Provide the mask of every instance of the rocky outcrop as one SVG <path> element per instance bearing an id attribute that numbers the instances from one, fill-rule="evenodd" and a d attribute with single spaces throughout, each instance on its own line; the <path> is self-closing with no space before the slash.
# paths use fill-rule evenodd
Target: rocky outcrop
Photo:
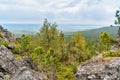
<path id="1" fill-rule="evenodd" d="M 23 60 L 19 60 L 15 59 L 15 58 L 11 51 L 4 46 L 2 45 L 0 48 L 0 80 L 47 80 L 47 78 L 44 74 L 40 75 L 39 74 L 41 73 L 37 73 L 33 70 L 31 69 L 34 69 L 35 66 L 33 64 L 30 58 L 26 56 L 21 59 Z M 9 75 L 9 76 L 4 74 L 4 73 L 8 73 Z M 9 77 L 6 77 L 7 76 Z"/>
<path id="2" fill-rule="evenodd" d="M 9 31 L 6 29 L 4 29 L 1 25 L 0 27 L 0 37 L 4 39 L 6 41 L 11 42 L 15 40 L 16 39 L 14 35 Z"/>
<path id="3" fill-rule="evenodd" d="M 42 77 L 35 73 L 36 72 L 26 67 L 21 67 L 23 68 L 19 68 L 21 69 L 17 71 L 15 75 L 14 73 L 14 76 L 9 80 L 47 80 L 47 78 L 45 76 L 44 79 L 42 75 Z"/>
<path id="4" fill-rule="evenodd" d="M 21 65 L 22 63 L 22 66 L 26 66 L 31 69 L 36 69 L 36 66 L 31 59 L 32 58 L 30 58 L 27 56 L 23 56 L 23 57 L 20 62 Z"/>
<path id="5" fill-rule="evenodd" d="M 77 73 L 75 74 L 76 80 L 120 80 L 120 57 L 107 57 L 109 58 L 94 59 L 91 60 L 85 63 L 84 63 L 81 65 L 77 67 Z"/>
<path id="6" fill-rule="evenodd" d="M 5 71 L 10 73 L 13 74 L 17 71 L 19 67 L 16 60 L 15 59 L 15 58 L 12 53 L 12 52 L 8 50 L 5 46 L 2 45 L 0 48 L 0 63 L 1 69 L 2 67 Z"/>
<path id="7" fill-rule="evenodd" d="M 0 45 L 0 80 L 47 80 L 47 78 L 44 74 L 39 72 L 35 72 L 35 67 L 36 67 L 33 63 L 31 59 L 27 56 L 22 57 L 20 60 L 16 59 L 12 52 L 11 53 L 11 48 L 13 48 L 14 47 L 12 42 L 14 42 L 15 38 L 13 34 L 7 30 L 5 29 L 1 26 L 0 27 L 0 39 L 2 39 L 2 42 L 9 42 L 9 45 L 8 46 Z"/>
<path id="8" fill-rule="evenodd" d="M 14 47 L 14 43 L 13 43 L 16 39 L 14 35 L 9 31 L 6 29 L 4 29 L 1 25 L 0 27 L 0 41 L 2 38 L 2 42 L 6 42 L 10 43 L 6 46 L 10 49 L 13 49 Z"/>
<path id="9" fill-rule="evenodd" d="M 114 45 L 112 46 L 110 51 L 112 52 L 116 52 L 116 49 L 117 51 L 120 46 L 120 36 L 118 35 L 114 41 L 111 43 L 114 43 Z"/>

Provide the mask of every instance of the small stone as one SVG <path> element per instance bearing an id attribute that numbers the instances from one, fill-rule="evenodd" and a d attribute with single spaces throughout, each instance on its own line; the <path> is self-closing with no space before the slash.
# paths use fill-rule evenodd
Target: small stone
<path id="1" fill-rule="evenodd" d="M 97 76 L 93 75 L 91 75 L 87 77 L 89 78 L 87 79 L 93 79 Z"/>

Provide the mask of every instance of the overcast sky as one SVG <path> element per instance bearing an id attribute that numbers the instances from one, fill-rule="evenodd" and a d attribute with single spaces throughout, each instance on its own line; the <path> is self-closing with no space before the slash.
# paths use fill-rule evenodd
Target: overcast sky
<path id="1" fill-rule="evenodd" d="M 41 23 L 45 20 L 43 19 L 46 18 L 50 21 L 54 21 L 61 24 L 61 23 L 82 24 L 103 24 L 108 25 L 114 23 L 114 18 L 115 12 L 120 6 L 120 0 L 0 0 L 0 23 L 17 22 L 23 23 L 21 22 L 27 23 L 25 22 L 34 23 Z"/>

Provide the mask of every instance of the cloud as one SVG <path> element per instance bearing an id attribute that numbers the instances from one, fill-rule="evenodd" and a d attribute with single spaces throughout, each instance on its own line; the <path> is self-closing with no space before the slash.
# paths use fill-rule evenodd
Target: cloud
<path id="1" fill-rule="evenodd" d="M 114 16 L 116 9 L 118 9 L 120 6 L 119 7 L 120 1 L 118 0 L 83 0 L 56 0 L 52 1 L 48 0 L 14 0 L 8 1 L 10 0 L 0 0 L 0 12 L 1 10 L 0 17 L 0 21 L 16 21 L 25 22 L 32 21 L 41 22 L 45 19 L 43 18 L 48 18 L 48 20 L 52 21 L 56 21 L 58 23 L 71 23 L 88 24 L 111 24 L 113 22 L 114 18 Z"/>

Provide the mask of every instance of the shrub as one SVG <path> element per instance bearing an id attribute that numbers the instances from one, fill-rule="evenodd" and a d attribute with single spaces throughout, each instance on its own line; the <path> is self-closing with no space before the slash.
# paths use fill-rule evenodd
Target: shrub
<path id="1" fill-rule="evenodd" d="M 9 44 L 9 42 L 5 41 L 3 43 L 4 46 L 8 46 Z"/>
<path id="2" fill-rule="evenodd" d="M 15 57 L 17 60 L 21 60 L 22 58 L 23 57 L 17 54 L 15 54 Z"/>
<path id="3" fill-rule="evenodd" d="M 105 52 L 101 55 L 104 57 L 119 57 L 120 55 L 118 52 Z"/>
<path id="4" fill-rule="evenodd" d="M 29 48 L 30 40 L 29 36 L 23 35 L 22 36 L 20 42 L 20 49 L 22 52 L 26 52 Z"/>
<path id="5" fill-rule="evenodd" d="M 30 56 L 33 60 L 35 63 L 36 64 L 41 64 L 41 66 L 44 62 L 44 49 L 41 47 L 39 46 L 35 48 L 33 53 L 31 54 L 30 55 Z"/>
<path id="6" fill-rule="evenodd" d="M 41 54 L 45 53 L 44 52 L 43 48 L 38 46 L 38 47 L 34 49 L 34 53 L 38 55 Z"/>
<path id="7" fill-rule="evenodd" d="M 15 54 L 19 53 L 19 48 L 16 47 L 11 51 Z"/>
<path id="8" fill-rule="evenodd" d="M 9 44 L 9 42 L 8 41 L 4 41 L 1 37 L 0 39 L 0 45 L 8 46 Z"/>

